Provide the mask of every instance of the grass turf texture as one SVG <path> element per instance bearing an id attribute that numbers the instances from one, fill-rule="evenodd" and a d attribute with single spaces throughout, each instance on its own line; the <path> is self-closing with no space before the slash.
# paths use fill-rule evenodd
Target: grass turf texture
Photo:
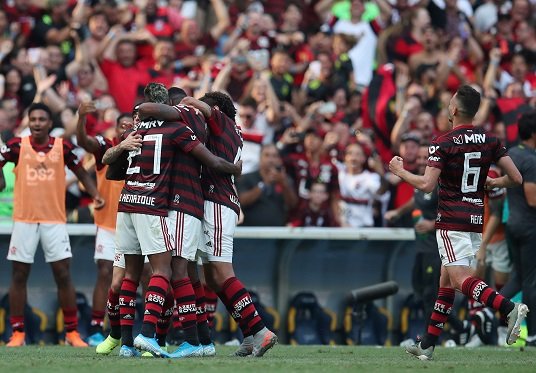
<path id="1" fill-rule="evenodd" d="M 117 357 L 118 349 L 108 356 L 97 356 L 92 348 L 75 349 L 71 347 L 59 346 L 8 348 L 0 346 L 0 372 L 10 373 L 19 372 L 107 372 L 138 372 L 153 373 L 172 370 L 227 373 L 250 372 L 357 372 L 413 372 L 417 371 L 436 372 L 496 372 L 507 373 L 536 371 L 536 348 L 500 348 L 486 347 L 474 349 L 458 348 L 437 348 L 434 354 L 434 361 L 423 362 L 406 354 L 401 347 L 381 348 L 372 347 L 284 346 L 277 345 L 262 358 L 239 358 L 229 356 L 236 348 L 217 346 L 217 356 L 213 358 L 196 358 L 176 360 L 143 358 L 125 359 Z"/>

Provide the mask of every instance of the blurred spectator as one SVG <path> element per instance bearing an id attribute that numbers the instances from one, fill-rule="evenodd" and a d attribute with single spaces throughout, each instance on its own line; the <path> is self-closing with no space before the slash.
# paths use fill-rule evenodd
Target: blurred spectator
<path id="1" fill-rule="evenodd" d="M 379 174 L 373 171 L 372 172 L 367 169 L 370 164 L 383 175 L 383 165 L 378 156 L 367 160 L 363 147 L 358 144 L 351 144 L 346 147 L 344 158 L 344 163 L 338 165 L 338 176 L 340 189 L 341 203 L 341 225 L 347 227 L 370 227 L 374 226 L 373 203 L 377 197 L 382 193 L 381 186 L 381 178 Z"/>
<path id="2" fill-rule="evenodd" d="M 310 192 L 310 197 L 308 201 L 304 201 L 296 213 L 296 215 L 290 222 L 290 226 L 301 227 L 334 227 L 338 226 L 336 220 L 332 214 L 332 211 L 328 204 L 329 196 L 326 184 L 319 182 L 315 182 L 311 185 Z"/>
<path id="3" fill-rule="evenodd" d="M 247 226 L 282 226 L 286 225 L 288 211 L 296 206 L 298 200 L 294 188 L 292 180 L 286 173 L 280 156 L 277 149 L 274 145 L 266 145 L 262 148 L 260 160 L 259 171 L 243 175 L 239 180 L 237 185 L 238 193 L 244 215 L 244 221 L 242 225 Z"/>

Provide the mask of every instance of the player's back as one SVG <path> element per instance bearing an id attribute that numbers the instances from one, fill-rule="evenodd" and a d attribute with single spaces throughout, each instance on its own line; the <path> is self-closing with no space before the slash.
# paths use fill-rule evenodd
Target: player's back
<path id="1" fill-rule="evenodd" d="M 182 212 L 195 217 L 199 219 L 203 219 L 203 205 L 204 201 L 200 178 L 201 174 L 201 164 L 198 159 L 189 153 L 183 151 L 179 151 L 175 153 L 171 183 L 170 204 L 170 209 Z M 204 144 L 207 138 L 205 119 L 197 109 L 182 105 L 176 105 L 175 108 L 179 116 L 179 123 L 189 127 L 200 142 Z"/>
<path id="2" fill-rule="evenodd" d="M 212 130 L 207 139 L 207 147 L 213 154 L 220 157 L 229 162 L 235 163 L 239 161 L 241 156 L 243 141 L 240 129 L 233 120 L 217 109 L 213 108 L 209 126 L 216 126 L 220 129 L 216 135 Z M 239 202 L 234 183 L 234 176 L 227 174 L 221 174 L 205 167 L 202 170 L 202 185 L 204 198 L 209 201 L 227 206 L 239 214 Z"/>
<path id="3" fill-rule="evenodd" d="M 474 127 L 470 125 L 461 125 L 437 138 L 430 147 L 428 165 L 442 170 L 439 180 L 439 192 L 438 213 L 436 227 L 441 229 L 474 232 L 482 232 L 484 201 L 484 186 L 490 165 L 497 162 L 500 158 L 506 154 L 506 150 L 495 136 L 486 133 L 483 129 Z"/>
<path id="4" fill-rule="evenodd" d="M 143 141 L 140 149 L 129 152 L 128 160 L 129 164 L 126 174 L 124 187 L 119 200 L 119 212 L 137 213 L 153 215 L 167 216 L 172 164 L 174 155 L 176 150 L 175 139 L 178 127 L 177 123 L 150 119 L 138 123 L 136 133 L 142 136 Z"/>

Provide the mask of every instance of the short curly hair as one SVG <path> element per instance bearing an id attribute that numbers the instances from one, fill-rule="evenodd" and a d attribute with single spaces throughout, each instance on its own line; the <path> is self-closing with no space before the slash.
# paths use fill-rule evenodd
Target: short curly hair
<path id="1" fill-rule="evenodd" d="M 209 92 L 199 99 L 212 107 L 217 106 L 220 110 L 222 112 L 230 118 L 230 119 L 235 120 L 236 113 L 236 109 L 231 98 L 226 94 L 222 92 L 214 91 L 216 92 Z"/>
<path id="2" fill-rule="evenodd" d="M 144 90 L 145 101 L 150 102 L 164 104 L 169 104 L 169 98 L 168 91 L 164 85 L 160 83 L 150 82 L 152 83 L 147 84 Z"/>

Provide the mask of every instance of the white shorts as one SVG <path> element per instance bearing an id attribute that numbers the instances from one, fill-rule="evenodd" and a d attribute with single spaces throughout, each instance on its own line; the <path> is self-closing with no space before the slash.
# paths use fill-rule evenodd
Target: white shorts
<path id="1" fill-rule="evenodd" d="M 34 259 L 39 241 L 41 242 L 46 262 L 55 262 L 72 257 L 71 248 L 68 234 L 66 228 L 66 224 L 55 223 L 51 224 L 37 223 L 14 222 L 7 258 L 8 260 L 31 264 L 34 263 Z"/>
<path id="2" fill-rule="evenodd" d="M 436 232 L 436 237 L 438 245 L 440 257 L 443 265 L 447 265 L 465 258 L 473 259 L 481 245 L 482 237 L 482 233 L 467 232 L 438 229 Z"/>
<path id="3" fill-rule="evenodd" d="M 510 257 L 506 240 L 500 241 L 488 244 L 487 248 L 486 257 L 486 264 L 490 265 L 494 270 L 498 272 L 509 273 L 512 271 L 512 263 Z"/>
<path id="4" fill-rule="evenodd" d="M 95 248 L 94 259 L 95 261 L 99 260 L 114 261 L 115 251 L 115 231 L 113 231 L 97 227 L 95 242 Z"/>
<path id="5" fill-rule="evenodd" d="M 117 216 L 116 231 L 116 252 L 121 254 L 134 255 L 150 255 L 157 254 L 173 250 L 173 243 L 174 239 L 172 230 L 170 229 L 169 216 L 165 217 L 142 214 L 118 212 Z"/>
<path id="6" fill-rule="evenodd" d="M 204 212 L 203 231 L 205 239 L 205 244 L 201 247 L 203 262 L 225 262 L 232 263 L 233 249 L 233 240 L 238 218 L 237 214 L 231 209 L 223 205 L 214 203 L 210 201 L 204 201 Z"/>
<path id="7" fill-rule="evenodd" d="M 113 265 L 114 267 L 118 267 L 124 269 L 125 269 L 126 265 L 125 264 L 124 254 L 122 254 L 115 252 L 114 257 Z M 145 264 L 149 263 L 149 260 L 147 256 L 145 256 L 144 262 Z"/>
<path id="8" fill-rule="evenodd" d="M 196 258 L 197 251 L 200 247 L 204 239 L 202 221 L 190 215 L 176 211 L 171 211 L 170 218 L 171 229 L 175 237 L 173 256 L 181 257 L 190 261 L 194 261 Z"/>

